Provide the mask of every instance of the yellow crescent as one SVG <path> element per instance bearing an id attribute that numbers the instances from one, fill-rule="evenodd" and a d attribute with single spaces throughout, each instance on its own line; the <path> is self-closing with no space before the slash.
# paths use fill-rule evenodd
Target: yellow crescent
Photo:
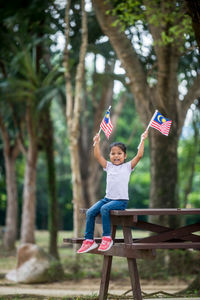
<path id="1" fill-rule="evenodd" d="M 157 119 L 158 119 L 158 121 L 163 123 L 164 122 L 166 121 L 163 117 L 162 115 L 159 115 Z M 162 118 L 162 120 L 159 119 Z"/>

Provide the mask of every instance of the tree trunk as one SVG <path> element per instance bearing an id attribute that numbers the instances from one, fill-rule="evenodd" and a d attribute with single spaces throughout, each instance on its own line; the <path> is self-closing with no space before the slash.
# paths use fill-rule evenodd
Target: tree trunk
<path id="1" fill-rule="evenodd" d="M 177 147 L 178 139 L 177 135 L 171 135 L 167 137 L 162 135 L 158 132 L 155 131 L 150 133 L 150 141 L 151 153 L 150 151 L 151 159 L 151 192 L 150 196 L 151 200 L 151 204 L 150 207 L 155 208 L 165 208 L 178 207 L 177 186 L 177 166 L 178 162 L 177 157 Z M 152 216 L 150 219 L 164 225 L 176 226 L 176 218 L 168 216 L 165 217 L 161 216 Z"/>
<path id="2" fill-rule="evenodd" d="M 43 112 L 42 119 L 43 117 L 42 123 L 43 145 L 46 155 L 47 174 L 48 182 L 49 199 L 48 204 L 48 228 L 50 236 L 49 245 L 49 253 L 53 256 L 58 259 L 59 257 L 57 245 L 58 220 L 58 204 L 56 188 L 56 175 L 54 155 L 54 142 L 53 125 L 50 116 L 50 108 L 46 107 L 45 111 Z"/>
<path id="3" fill-rule="evenodd" d="M 81 0 L 82 24 L 82 38 L 79 57 L 79 61 L 76 72 L 75 85 L 74 92 L 73 94 L 73 89 L 70 68 L 70 63 L 69 59 L 70 53 L 69 49 L 70 41 L 69 43 L 70 30 L 69 13 L 70 9 L 71 1 L 68 1 L 66 7 L 65 19 L 66 27 L 65 36 L 66 42 L 64 56 L 64 62 L 66 82 L 66 115 L 68 130 L 71 164 L 72 175 L 73 197 L 73 220 L 74 236 L 78 237 L 82 235 L 82 230 L 83 228 L 80 216 L 80 208 L 82 207 L 83 195 L 83 190 L 81 177 L 79 149 L 80 129 L 80 115 L 81 111 L 82 89 L 84 80 L 84 76 L 85 58 L 87 47 L 88 42 L 87 31 L 87 15 L 85 9 L 85 1 Z"/>
<path id="4" fill-rule="evenodd" d="M 34 121 L 31 114 L 30 108 L 28 108 L 26 118 L 27 116 L 27 126 L 29 139 L 29 143 L 26 160 L 25 175 L 24 183 L 23 198 L 22 218 L 21 231 L 21 243 L 35 243 L 35 216 L 36 194 L 36 176 L 37 156 L 38 152 L 37 147 L 37 142 Z"/>
<path id="5" fill-rule="evenodd" d="M 6 172 L 6 184 L 7 198 L 6 217 L 6 221 L 5 225 L 6 229 L 3 239 L 3 243 L 6 250 L 11 250 L 15 247 L 15 243 L 17 236 L 17 231 L 18 209 L 17 192 L 16 177 L 15 162 L 17 157 L 19 153 L 19 144 L 17 138 L 13 146 L 11 146 L 11 140 L 10 138 L 2 117 L 0 114 L 0 128 L 4 145 L 3 151 L 4 151 L 5 166 Z"/>
<path id="6" fill-rule="evenodd" d="M 73 219 L 74 237 L 78 237 L 82 236 L 83 232 L 83 221 L 80 214 L 80 209 L 84 207 L 83 203 L 83 197 L 82 182 L 80 168 L 80 158 L 79 153 L 78 138 L 79 137 L 75 138 L 71 136 L 70 139 L 70 151 L 71 165 L 72 173 L 73 193 L 73 210 L 74 208 L 73 215 Z"/>
<path id="7" fill-rule="evenodd" d="M 15 243 L 17 238 L 17 234 L 18 222 L 17 223 L 18 217 L 18 208 L 17 193 L 16 178 L 16 174 L 15 165 L 16 157 L 10 157 L 9 154 L 4 152 L 6 167 L 6 182 L 7 198 L 6 219 L 6 228 L 3 240 L 3 243 L 6 250 L 11 250 L 15 248 Z"/>
<path id="8" fill-rule="evenodd" d="M 27 155 L 25 173 L 24 185 L 23 198 L 22 219 L 21 230 L 21 243 L 35 243 L 35 213 L 36 197 L 35 192 L 36 194 L 36 175 L 37 153 L 37 149 L 34 147 L 33 149 L 30 145 L 28 151 Z"/>

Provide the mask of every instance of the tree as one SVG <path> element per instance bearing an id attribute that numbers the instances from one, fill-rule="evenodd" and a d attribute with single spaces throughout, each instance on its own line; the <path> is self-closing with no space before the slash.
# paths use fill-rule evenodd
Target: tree
<path id="1" fill-rule="evenodd" d="M 3 148 L 5 164 L 6 174 L 6 181 L 7 203 L 6 212 L 5 229 L 5 233 L 3 238 L 3 242 L 4 246 L 7 250 L 11 250 L 15 247 L 15 243 L 17 238 L 18 222 L 18 200 L 16 178 L 16 172 L 15 165 L 17 157 L 19 154 L 19 136 L 14 124 L 12 117 L 12 110 L 13 108 L 11 102 L 6 99 L 5 94 L 7 89 L 8 83 L 8 78 L 12 72 L 12 68 L 10 62 L 11 58 L 10 53 L 8 50 L 8 44 L 10 37 L 10 30 L 5 26 L 4 21 L 7 16 L 7 12 L 1 9 L 0 16 L 0 24 L 1 28 L 0 35 L 1 40 L 0 51 L 0 68 L 1 92 L 0 123 L 0 129 L 2 137 L 3 143 Z"/>
<path id="2" fill-rule="evenodd" d="M 24 151 L 26 158 L 25 178 L 24 182 L 23 199 L 22 219 L 21 230 L 21 243 L 35 243 L 35 211 L 36 197 L 35 193 L 36 189 L 36 169 L 38 153 L 36 129 L 36 123 L 34 119 L 34 109 L 32 104 L 28 103 L 26 111 L 26 123 L 29 143 L 28 148 L 26 152 Z"/>
<path id="3" fill-rule="evenodd" d="M 57 245 L 58 218 L 58 201 L 57 197 L 56 178 L 55 162 L 54 155 L 54 134 L 53 123 L 51 119 L 50 112 L 50 104 L 46 105 L 43 111 L 40 122 L 41 126 L 42 136 L 42 146 L 46 155 L 47 176 L 48 182 L 49 197 L 48 206 L 48 228 L 50 236 L 49 249 L 49 253 L 56 258 L 60 258 L 59 257 Z"/>
<path id="4" fill-rule="evenodd" d="M 11 250 L 15 247 L 15 243 L 17 238 L 18 220 L 18 209 L 16 177 L 16 172 L 15 165 L 16 159 L 19 153 L 19 141 L 17 136 L 15 139 L 13 144 L 13 140 L 9 134 L 9 130 L 7 129 L 2 116 L 0 114 L 0 128 L 4 145 L 4 154 L 6 174 L 6 180 L 7 200 L 6 217 L 5 228 L 6 228 L 3 239 L 3 243 L 6 250 Z"/>
<path id="5" fill-rule="evenodd" d="M 43 110 L 39 108 L 38 104 L 42 102 L 49 101 L 54 97 L 56 88 L 56 81 L 59 73 L 56 68 L 52 68 L 49 57 L 51 54 L 49 48 L 53 43 L 50 37 L 58 28 L 62 27 L 56 17 L 57 6 L 51 0 L 47 0 L 38 6 L 39 1 L 29 1 L 23 9 L 21 6 L 21 1 L 16 1 L 14 6 L 10 7 L 9 3 L 5 3 L 5 8 L 3 11 L 1 20 L 7 34 L 1 33 L 8 49 L 1 53 L 1 67 L 6 57 L 4 53 L 9 54 L 9 64 L 12 68 L 13 74 L 10 74 L 9 82 L 10 92 L 12 91 L 12 96 L 18 100 L 18 107 L 22 104 L 24 115 L 26 115 L 27 132 L 21 133 L 21 148 L 26 158 L 26 164 L 22 221 L 21 234 L 23 242 L 34 242 L 35 220 L 35 214 L 36 168 L 38 151 L 41 135 L 38 129 L 42 124 L 41 117 Z M 57 243 L 56 245 L 57 230 L 56 215 L 57 211 L 55 207 L 57 203 L 55 199 L 55 190 L 53 190 L 51 184 L 50 194 L 50 203 L 54 208 L 50 210 L 49 219 L 49 224 L 52 224 L 53 230 L 50 231 L 50 253 L 57 257 Z M 47 169 L 51 171 L 51 183 L 54 179 L 52 167 Z M 51 161 L 47 160 L 48 165 L 54 163 L 51 155 Z M 12 44 L 9 40 L 8 36 L 12 36 Z M 46 150 L 52 150 L 51 146 Z M 48 104 L 48 112 L 50 108 Z M 26 134 L 28 132 L 28 140 Z M 19 133 L 21 128 L 18 128 Z"/>
<path id="6" fill-rule="evenodd" d="M 130 39 L 132 35 L 130 31 L 126 34 L 121 28 L 118 16 L 112 16 L 113 7 L 110 2 L 116 3 L 112 1 L 103 2 L 99 0 L 94 0 L 93 5 L 97 17 L 103 32 L 107 35 L 123 66 L 130 81 L 129 86 L 135 100 L 136 108 L 145 127 L 156 109 L 156 108 L 164 115 L 173 120 L 171 133 L 168 138 L 151 129 L 149 137 L 150 143 L 151 171 L 151 189 L 150 196 L 151 200 L 150 207 L 179 207 L 177 195 L 177 150 L 178 140 L 183 126 L 187 111 L 193 101 L 199 96 L 200 90 L 199 82 L 200 76 L 199 74 L 191 80 L 188 86 L 188 91 L 183 101 L 179 101 L 178 82 L 177 74 L 181 57 L 184 54 L 180 47 L 184 48 L 184 39 L 182 35 L 172 41 L 167 34 L 173 24 L 178 31 L 178 24 L 182 22 L 184 18 L 184 13 L 178 15 L 173 20 L 168 16 L 172 15 L 176 7 L 176 1 L 169 1 L 165 2 L 155 1 L 143 1 L 143 7 L 140 1 L 139 10 L 145 10 L 145 23 L 140 23 L 141 26 L 150 32 L 154 42 L 151 49 L 148 59 L 154 59 L 154 66 L 152 63 L 150 72 L 147 72 L 148 60 L 137 52 L 133 44 Z M 166 220 L 159 218 L 161 223 L 171 223 L 171 226 L 175 225 L 173 219 Z M 157 16 L 162 16 L 162 27 L 157 19 L 157 26 L 153 20 Z M 131 14 L 134 15 L 134 7 Z M 180 4 L 180 10 L 182 9 Z"/>
<path id="7" fill-rule="evenodd" d="M 38 152 L 39 149 L 44 149 L 47 156 L 47 164 L 49 188 L 49 198 L 50 196 L 49 207 L 50 253 L 58 259 L 57 244 L 57 232 L 58 228 L 57 219 L 57 201 L 55 185 L 56 185 L 53 149 L 53 129 L 50 114 L 50 104 L 52 99 L 52 95 L 55 95 L 57 91 L 57 81 L 59 81 L 60 73 L 57 69 L 57 65 L 46 73 L 45 71 L 38 73 L 36 68 L 37 62 L 37 55 L 36 60 L 32 60 L 30 53 L 25 50 L 23 57 L 19 62 L 19 74 L 21 74 L 20 80 L 14 79 L 12 81 L 12 88 L 16 94 L 16 98 L 22 102 L 26 109 L 26 120 L 28 139 L 28 146 L 26 148 L 21 138 L 21 146 L 26 159 L 26 165 L 24 185 L 22 218 L 21 233 L 21 242 L 35 242 L 34 236 L 35 228 L 36 180 L 36 171 Z"/>
<path id="8" fill-rule="evenodd" d="M 81 1 L 82 25 L 82 37 L 80 49 L 79 61 L 76 72 L 75 85 L 75 89 L 73 94 L 73 90 L 70 72 L 69 49 L 69 35 L 70 31 L 69 20 L 69 14 L 71 1 L 68 1 L 66 7 L 65 20 L 66 26 L 65 37 L 66 45 L 65 43 L 64 62 L 65 71 L 66 87 L 66 117 L 68 129 L 69 142 L 71 163 L 72 176 L 73 192 L 73 205 L 74 209 L 73 213 L 74 227 L 74 235 L 79 236 L 81 232 L 81 222 L 79 222 L 79 215 L 81 206 L 81 202 L 83 198 L 82 181 L 81 177 L 80 164 L 79 149 L 80 127 L 80 116 L 81 108 L 82 90 L 84 74 L 84 66 L 85 58 L 87 47 L 87 18 L 85 8 L 85 4 L 84 0 Z"/>

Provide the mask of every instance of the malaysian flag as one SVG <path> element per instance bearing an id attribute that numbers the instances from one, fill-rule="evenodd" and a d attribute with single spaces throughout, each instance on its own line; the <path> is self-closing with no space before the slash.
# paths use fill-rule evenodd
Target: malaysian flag
<path id="1" fill-rule="evenodd" d="M 104 132 L 107 138 L 109 139 L 109 137 L 112 131 L 113 126 L 110 118 L 110 112 L 108 109 L 104 117 L 104 118 L 101 123 L 100 126 L 101 128 Z"/>
<path id="2" fill-rule="evenodd" d="M 161 114 L 158 111 L 151 122 L 150 127 L 152 127 L 158 130 L 163 134 L 167 136 L 169 135 L 170 128 L 172 123 L 172 121 L 166 118 Z"/>

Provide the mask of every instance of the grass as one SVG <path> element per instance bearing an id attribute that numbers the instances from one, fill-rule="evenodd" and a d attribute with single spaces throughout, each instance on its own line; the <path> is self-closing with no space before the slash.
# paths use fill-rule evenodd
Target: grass
<path id="1" fill-rule="evenodd" d="M 71 244 L 63 244 L 63 238 L 70 238 L 74 235 L 72 231 L 58 231 L 58 248 L 60 260 L 64 268 L 66 275 L 66 279 L 78 279 L 86 277 L 93 278 L 99 278 L 101 274 L 103 256 L 91 255 L 84 255 L 80 256 L 78 260 L 75 257 L 75 253 Z M 5 252 L 0 245 L 0 277 L 2 277 L 10 270 L 15 268 L 17 263 L 16 258 L 16 251 L 9 252 Z M 114 270 L 113 277 L 117 278 L 123 274 L 128 276 L 127 261 L 123 258 L 113 257 L 113 265 L 112 269 Z M 36 244 L 48 252 L 49 236 L 48 231 L 44 230 L 37 230 L 35 233 Z M 135 231 L 134 236 L 136 238 L 147 236 L 149 232 L 141 231 Z M 117 237 L 123 237 L 122 230 L 117 230 Z M 17 247 L 19 245 L 19 241 L 16 244 Z"/>
<path id="2" fill-rule="evenodd" d="M 139 271 L 143 279 L 166 279 L 170 276 L 179 276 L 183 278 L 190 278 L 193 274 L 193 270 L 197 270 L 198 260 L 198 255 L 193 252 L 188 252 L 180 250 L 174 251 L 162 250 L 157 252 L 156 260 L 138 260 Z M 78 260 L 71 244 L 63 244 L 63 238 L 71 238 L 73 235 L 72 231 L 59 231 L 58 236 L 58 248 L 60 260 L 65 272 L 66 279 L 73 279 L 77 280 L 83 278 L 99 278 L 101 274 L 103 256 L 99 255 L 78 255 Z M 0 277 L 1 277 L 10 270 L 16 268 L 16 251 L 9 253 L 3 251 L 2 247 L 0 247 Z M 111 275 L 113 279 L 124 278 L 129 277 L 127 263 L 126 259 L 118 257 L 113 257 L 112 270 Z M 47 231 L 35 231 L 36 244 L 41 247 L 47 252 L 48 252 L 49 235 Z M 150 232 L 134 230 L 134 238 L 141 238 L 149 235 Z M 173 262 L 169 267 L 164 256 L 171 257 Z M 122 230 L 117 230 L 117 237 L 122 237 L 123 235 Z"/>

